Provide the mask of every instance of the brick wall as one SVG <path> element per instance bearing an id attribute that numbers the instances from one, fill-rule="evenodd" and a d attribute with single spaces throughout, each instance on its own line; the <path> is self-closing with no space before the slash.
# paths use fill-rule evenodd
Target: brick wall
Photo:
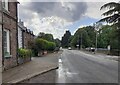
<path id="1" fill-rule="evenodd" d="M 29 48 L 29 42 L 32 42 L 34 39 L 34 35 L 29 32 L 25 31 L 24 33 L 23 31 L 24 39 L 24 48 L 30 49 Z"/>
<path id="2" fill-rule="evenodd" d="M 0 68 L 2 68 L 2 25 L 0 23 Z"/>
<path id="3" fill-rule="evenodd" d="M 4 22 L 3 24 L 3 28 L 9 30 L 10 32 L 10 53 L 12 56 L 12 57 L 8 59 L 4 59 L 4 68 L 7 69 L 17 65 L 17 55 L 16 57 L 17 53 L 17 3 L 13 2 L 9 2 L 9 12 L 4 12 L 3 18 Z"/>

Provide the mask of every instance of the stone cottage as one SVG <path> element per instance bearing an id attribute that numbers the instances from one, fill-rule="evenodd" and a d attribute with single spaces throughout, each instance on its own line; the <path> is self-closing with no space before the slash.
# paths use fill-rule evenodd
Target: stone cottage
<path id="1" fill-rule="evenodd" d="M 30 49 L 29 46 L 30 43 L 33 42 L 35 35 L 32 33 L 34 32 L 29 29 L 26 29 L 28 28 L 24 26 L 24 22 L 23 22 L 20 20 L 19 19 L 18 26 L 18 48 L 21 48 Z"/>
<path id="2" fill-rule="evenodd" d="M 2 16 L 0 20 L 1 20 L 0 29 L 0 40 L 1 38 L 0 42 L 2 50 L 0 49 L 0 60 L 2 55 L 2 64 L 4 69 L 6 69 L 16 66 L 18 62 L 17 55 L 17 48 L 18 50 L 17 46 L 18 48 L 17 41 L 17 27 L 18 15 L 17 10 L 18 12 L 17 8 L 18 2 L 15 0 L 13 1 L 15 2 L 9 2 L 9 0 L 5 0 L 2 2 L 0 2 L 1 5 L 0 5 L 2 9 L 1 10 L 1 16 Z"/>

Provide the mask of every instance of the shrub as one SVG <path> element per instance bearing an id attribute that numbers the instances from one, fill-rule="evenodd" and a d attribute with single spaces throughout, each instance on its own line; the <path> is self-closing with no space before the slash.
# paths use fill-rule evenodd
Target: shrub
<path id="1" fill-rule="evenodd" d="M 56 48 L 56 44 L 53 42 L 48 42 L 48 47 L 47 45 L 48 48 L 47 49 L 48 51 L 52 51 Z"/>
<path id="2" fill-rule="evenodd" d="M 35 48 L 38 52 L 41 51 L 47 50 L 48 51 L 53 51 L 55 49 L 56 45 L 54 42 L 52 42 L 39 38 L 38 37 L 35 41 Z"/>
<path id="3" fill-rule="evenodd" d="M 22 48 L 18 49 L 18 51 L 19 57 L 23 57 L 23 58 L 27 57 L 31 57 L 32 53 L 32 51 L 27 49 L 23 49 Z"/>

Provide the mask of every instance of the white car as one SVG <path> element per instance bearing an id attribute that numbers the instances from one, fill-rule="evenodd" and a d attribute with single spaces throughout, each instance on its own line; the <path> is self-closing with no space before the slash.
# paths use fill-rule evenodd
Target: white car
<path id="1" fill-rule="evenodd" d="M 72 50 L 72 48 L 70 47 L 68 47 L 68 50 Z"/>

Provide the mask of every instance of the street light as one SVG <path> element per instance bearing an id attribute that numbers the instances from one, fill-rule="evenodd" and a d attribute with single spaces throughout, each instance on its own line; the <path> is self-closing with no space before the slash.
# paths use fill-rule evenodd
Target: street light
<path id="1" fill-rule="evenodd" d="M 82 49 L 82 32 L 81 35 L 81 46 L 80 44 L 81 47 L 81 51 Z"/>
<path id="2" fill-rule="evenodd" d="M 102 25 L 102 23 L 98 23 L 98 22 L 94 24 L 95 29 L 96 33 L 96 40 L 95 45 L 96 43 L 95 48 L 95 53 L 97 50 L 97 41 L 98 43 L 97 39 L 98 35 L 97 37 L 98 33 L 98 32 Z"/>

